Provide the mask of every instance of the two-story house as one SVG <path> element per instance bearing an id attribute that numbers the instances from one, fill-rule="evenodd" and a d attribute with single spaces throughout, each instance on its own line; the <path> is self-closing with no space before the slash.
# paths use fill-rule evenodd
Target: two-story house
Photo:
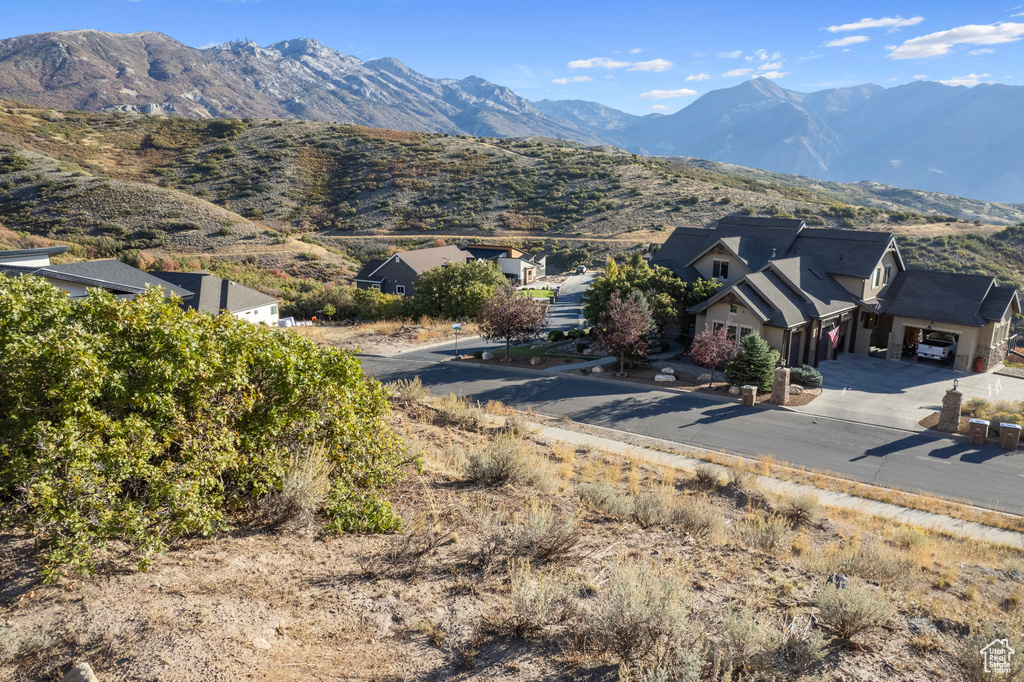
<path id="1" fill-rule="evenodd" d="M 899 360 L 908 338 L 918 339 L 931 332 L 945 332 L 958 340 L 955 368 L 967 372 L 979 357 L 985 370 L 1004 356 L 1010 321 L 1021 310 L 1016 288 L 998 286 L 992 277 L 907 270 L 892 233 L 807 228 L 803 221 L 730 216 L 721 220 L 714 229 L 678 227 L 650 261 L 669 268 L 684 280 L 717 279 L 725 285 L 715 296 L 690 309 L 696 328 L 724 329 L 737 344 L 743 336 L 756 331 L 778 350 L 785 365 L 813 364 L 834 358 L 843 351 L 868 355 L 874 347 L 891 359 Z"/>
<path id="2" fill-rule="evenodd" d="M 384 293 L 411 296 L 415 294 L 415 283 L 420 275 L 434 268 L 450 263 L 465 263 L 475 258 L 470 252 L 454 246 L 442 246 L 438 247 L 399 252 L 386 259 L 369 261 L 357 274 L 354 279 L 357 288 L 368 289 L 378 289 Z"/>

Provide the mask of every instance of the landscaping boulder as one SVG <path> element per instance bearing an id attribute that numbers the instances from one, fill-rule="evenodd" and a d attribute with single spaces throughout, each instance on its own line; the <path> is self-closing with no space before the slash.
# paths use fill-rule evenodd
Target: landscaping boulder
<path id="1" fill-rule="evenodd" d="M 603 368 L 600 366 L 596 366 L 590 369 L 591 374 L 592 373 L 600 373 L 604 372 Z"/>
<path id="2" fill-rule="evenodd" d="M 741 392 L 740 386 L 734 385 L 729 387 L 728 392 L 732 395 L 739 395 Z"/>
<path id="3" fill-rule="evenodd" d="M 908 621 L 908 628 L 912 634 L 917 635 L 928 633 L 935 633 L 939 630 L 931 620 L 924 618 L 910 618 Z"/>
<path id="4" fill-rule="evenodd" d="M 490 360 L 494 358 L 494 357 L 493 353 L 484 351 L 480 357 L 484 360 Z"/>
<path id="5" fill-rule="evenodd" d="M 676 378 L 673 374 L 659 373 L 653 378 L 657 382 L 672 382 L 676 380 Z"/>
<path id="6" fill-rule="evenodd" d="M 591 348 L 586 348 L 582 351 L 584 355 L 592 355 L 593 353 L 593 349 Z"/>
<path id="7" fill-rule="evenodd" d="M 673 375 L 676 373 L 675 372 L 674 368 L 670 367 L 665 367 L 660 370 L 661 375 L 662 374 L 666 374 Z"/>
<path id="8" fill-rule="evenodd" d="M 529 363 L 531 365 L 539 365 L 543 363 L 543 359 L 535 356 L 530 358 Z"/>
<path id="9" fill-rule="evenodd" d="M 698 376 L 696 380 L 698 383 L 711 382 L 711 374 L 706 373 Z"/>
<path id="10" fill-rule="evenodd" d="M 800 386 L 791 384 L 789 388 L 789 395 L 801 395 L 803 392 L 803 388 Z"/>

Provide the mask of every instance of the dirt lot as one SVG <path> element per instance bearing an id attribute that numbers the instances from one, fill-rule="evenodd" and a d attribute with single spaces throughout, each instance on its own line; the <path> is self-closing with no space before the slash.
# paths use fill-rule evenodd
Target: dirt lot
<path id="1" fill-rule="evenodd" d="M 793 514 L 800 501 L 771 497 L 738 473 L 727 484 L 586 448 L 549 442 L 527 432 L 516 418 L 503 436 L 487 425 L 496 418 L 457 400 L 443 408 L 408 402 L 393 418 L 410 447 L 424 453 L 424 473 L 411 475 L 391 495 L 407 526 L 403 535 L 320 537 L 315 528 L 274 531 L 251 515 L 217 538 L 181 543 L 144 573 L 107 566 L 95 576 L 41 586 L 32 563 L 32 541 L 16 532 L 0 538 L 0 680 L 54 680 L 75 661 L 88 659 L 103 680 L 572 679 L 631 679 L 679 657 L 670 640 L 693 652 L 702 679 L 727 679 L 723 671 L 740 672 L 742 679 L 800 679 L 807 673 L 825 680 L 940 680 L 977 670 L 979 658 L 969 636 L 984 621 L 998 624 L 1017 647 L 1022 618 L 1024 554 L 957 540 L 849 513 L 807 508 L 806 517 Z M 835 634 L 817 600 L 837 579 L 887 605 L 884 623 L 847 640 Z M 655 629 L 675 622 L 674 639 L 660 637 L 622 668 L 623 649 L 608 634 L 630 637 L 625 614 L 609 620 L 608 609 L 622 596 L 637 609 L 654 609 L 637 622 Z M 483 482 L 478 466 L 501 443 L 511 444 L 527 466 L 513 480 Z M 628 586 L 671 588 L 672 613 L 662 611 Z M 620 583 L 625 570 L 634 580 Z"/>

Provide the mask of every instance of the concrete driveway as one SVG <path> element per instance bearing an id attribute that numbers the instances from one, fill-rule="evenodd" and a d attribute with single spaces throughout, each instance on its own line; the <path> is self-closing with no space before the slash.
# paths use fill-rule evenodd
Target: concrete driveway
<path id="1" fill-rule="evenodd" d="M 978 397 L 990 400 L 1024 400 L 1024 379 L 987 373 L 967 374 L 956 372 L 944 365 L 928 360 L 917 362 L 910 360 L 896 362 L 844 353 L 838 360 L 821 363 L 819 368 L 824 378 L 822 394 L 808 405 L 791 409 L 810 414 L 912 430 L 921 430 L 918 421 L 941 408 L 942 398 L 957 379 L 965 401 Z"/>

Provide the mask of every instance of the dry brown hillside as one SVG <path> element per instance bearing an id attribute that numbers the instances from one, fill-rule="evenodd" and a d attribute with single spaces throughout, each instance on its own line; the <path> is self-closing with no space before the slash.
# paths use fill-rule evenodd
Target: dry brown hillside
<path id="1" fill-rule="evenodd" d="M 141 573 L 107 567 L 95 576 L 42 587 L 32 566 L 32 542 L 14 532 L 4 536 L 0 561 L 0 680 L 53 680 L 79 659 L 89 661 L 103 680 L 283 679 L 723 680 L 987 680 L 978 649 L 998 635 L 1018 644 L 1024 615 L 1024 554 L 966 541 L 765 493 L 740 472 L 725 480 L 703 469 L 694 474 L 540 437 L 498 404 L 485 411 L 449 397 L 428 405 L 418 391 L 405 389 L 393 419 L 394 426 L 423 457 L 423 473 L 413 473 L 390 495 L 406 524 L 401 535 L 321 538 L 315 529 L 269 511 L 236 519 L 233 529 L 212 540 L 184 542 Z"/>

